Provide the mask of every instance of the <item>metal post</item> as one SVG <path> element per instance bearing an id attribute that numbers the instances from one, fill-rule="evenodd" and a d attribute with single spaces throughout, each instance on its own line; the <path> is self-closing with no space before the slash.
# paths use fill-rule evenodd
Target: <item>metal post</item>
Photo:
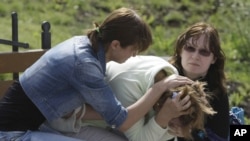
<path id="1" fill-rule="evenodd" d="M 50 23 L 46 21 L 45 20 L 42 24 L 42 31 L 41 35 L 42 39 L 41 38 L 42 42 L 42 49 L 50 49 L 51 47 L 51 38 L 50 27 Z"/>
<path id="2" fill-rule="evenodd" d="M 16 12 L 12 12 L 11 16 L 12 14 L 12 42 L 18 42 L 18 17 Z M 12 45 L 12 51 L 14 52 L 18 52 L 18 46 L 16 45 Z M 14 72 L 13 75 L 13 79 L 18 79 L 19 75 L 19 74 L 18 72 Z"/>

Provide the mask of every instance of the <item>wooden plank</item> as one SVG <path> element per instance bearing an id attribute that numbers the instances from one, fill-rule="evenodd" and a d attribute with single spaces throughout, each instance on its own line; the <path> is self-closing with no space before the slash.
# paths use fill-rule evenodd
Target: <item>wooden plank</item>
<path id="1" fill-rule="evenodd" d="M 46 50 L 38 49 L 40 50 L 35 50 L 22 52 L 0 53 L 0 73 L 7 73 L 18 72 L 22 72 L 37 60 L 42 55 L 46 52 Z"/>
<path id="2" fill-rule="evenodd" d="M 0 74 L 9 73 L 13 73 L 13 72 L 17 73 L 22 72 L 31 65 L 44 54 L 47 50 L 41 49 L 37 49 L 39 50 L 32 50 L 20 52 L 8 52 L 0 53 Z M 2 97 L 8 88 L 13 82 L 15 80 L 0 80 L 0 98 Z"/>

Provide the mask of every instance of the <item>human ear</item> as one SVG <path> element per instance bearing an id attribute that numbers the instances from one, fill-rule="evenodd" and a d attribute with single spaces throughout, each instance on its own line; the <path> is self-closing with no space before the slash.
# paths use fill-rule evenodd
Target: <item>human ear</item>
<path id="1" fill-rule="evenodd" d="M 115 49 L 121 48 L 120 43 L 121 42 L 117 40 L 113 40 L 110 45 L 112 49 L 117 50 Z"/>

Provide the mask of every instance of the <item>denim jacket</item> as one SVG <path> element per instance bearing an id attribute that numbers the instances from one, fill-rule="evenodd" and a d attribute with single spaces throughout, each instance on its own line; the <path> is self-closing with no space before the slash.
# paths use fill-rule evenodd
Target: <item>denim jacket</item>
<path id="1" fill-rule="evenodd" d="M 115 97 L 109 85 L 105 80 L 106 63 L 105 60 L 105 53 L 102 45 L 100 45 L 97 53 L 94 52 L 91 46 L 89 39 L 85 36 L 76 36 L 59 44 L 48 51 L 22 74 L 20 77 L 20 83 L 27 95 L 33 102 L 46 118 L 49 121 L 59 118 L 85 103 L 90 104 L 97 112 L 101 114 L 105 121 L 113 127 L 118 127 L 123 123 L 127 116 L 127 111 Z"/>

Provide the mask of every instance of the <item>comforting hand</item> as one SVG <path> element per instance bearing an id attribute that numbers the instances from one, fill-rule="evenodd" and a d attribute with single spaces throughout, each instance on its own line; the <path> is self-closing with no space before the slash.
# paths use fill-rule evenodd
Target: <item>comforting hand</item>
<path id="1" fill-rule="evenodd" d="M 192 80 L 184 76 L 176 75 L 177 74 L 173 74 L 160 81 L 157 83 L 162 83 L 164 85 L 165 91 L 168 89 L 174 88 L 182 85 L 188 84 L 192 84 L 193 82 Z"/>
<path id="2" fill-rule="evenodd" d="M 191 103 L 189 100 L 189 98 L 191 97 L 187 96 L 182 99 L 180 98 L 182 94 L 180 93 L 174 98 L 167 98 L 163 104 L 162 106 L 161 104 L 159 110 L 157 110 L 157 113 L 155 117 L 156 122 L 162 127 L 165 128 L 167 127 L 169 121 L 174 118 L 178 117 L 181 115 L 186 114 L 185 110 L 190 107 Z M 156 83 L 161 90 L 168 91 L 166 90 L 170 89 L 187 84 L 192 84 L 193 82 L 193 81 L 186 77 L 174 74 L 173 74 Z"/>
<path id="3" fill-rule="evenodd" d="M 156 121 L 160 126 L 165 127 L 167 126 L 169 121 L 174 118 L 176 118 L 182 115 L 187 114 L 186 112 L 186 108 L 187 109 L 191 106 L 191 102 L 189 101 L 190 97 L 189 95 L 186 96 L 182 99 L 180 99 L 180 98 L 182 94 L 180 93 L 181 94 L 176 94 L 178 95 L 174 98 L 167 98 L 156 115 Z"/>
<path id="4" fill-rule="evenodd" d="M 178 117 L 182 115 L 187 114 L 187 111 L 186 111 L 191 105 L 190 96 L 188 95 L 186 95 L 182 100 L 181 97 L 183 93 L 179 93 L 173 98 L 168 98 L 166 102 L 170 101 L 171 100 L 173 104 L 172 105 L 172 109 L 173 107 L 172 112 L 175 107 L 178 112 L 178 114 L 176 113 L 177 114 L 174 118 Z M 170 103 L 171 105 L 171 102 Z"/>

